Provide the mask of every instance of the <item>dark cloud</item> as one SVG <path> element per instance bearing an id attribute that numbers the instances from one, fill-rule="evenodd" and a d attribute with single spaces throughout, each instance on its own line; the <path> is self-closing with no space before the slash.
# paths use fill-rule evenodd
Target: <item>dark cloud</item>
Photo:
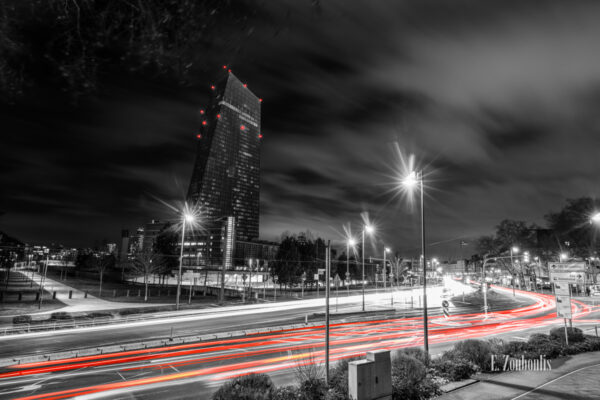
<path id="1" fill-rule="evenodd" d="M 132 227 L 154 217 L 168 216 L 168 212 L 153 196 L 174 204 L 184 198 L 195 155 L 194 135 L 199 123 L 197 110 L 207 104 L 209 86 L 221 64 L 227 64 L 263 101 L 262 129 L 261 236 L 272 240 L 282 232 L 308 229 L 337 241 L 344 223 L 350 222 L 358 232 L 364 210 L 380 225 L 381 240 L 404 250 L 418 247 L 419 216 L 396 187 L 400 164 L 393 143 L 397 142 L 405 157 L 414 152 L 417 166 L 426 168 L 429 237 L 436 243 L 487 233 L 504 217 L 543 223 L 543 214 L 561 206 L 565 198 L 599 194 L 597 183 L 600 119 L 597 112 L 600 101 L 600 30 L 596 20 L 600 7 L 596 2 L 514 1 L 425 1 L 382 4 L 340 1 L 321 2 L 319 13 L 308 3 L 287 1 L 270 7 L 260 2 L 235 45 L 220 46 L 218 39 L 207 56 L 215 71 L 197 69 L 193 87 L 178 88 L 159 82 L 113 77 L 99 95 L 76 106 L 62 103 L 46 93 L 37 100 L 2 110 L 5 129 L 0 148 L 3 193 L 0 202 L 2 229 L 29 241 L 62 241 L 80 245 L 101 237 L 116 238 L 121 227 Z"/>

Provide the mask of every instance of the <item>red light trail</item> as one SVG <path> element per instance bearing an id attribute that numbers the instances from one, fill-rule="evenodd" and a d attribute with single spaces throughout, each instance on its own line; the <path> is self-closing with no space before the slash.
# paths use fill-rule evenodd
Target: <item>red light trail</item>
<path id="1" fill-rule="evenodd" d="M 0 383 L 9 381 L 17 386 L 22 379 L 32 380 L 40 374 L 46 380 L 55 376 L 69 382 L 69 375 L 93 374 L 99 367 L 99 371 L 118 372 L 124 381 L 111 382 L 100 373 L 97 379 L 105 379 L 97 384 L 23 397 L 21 399 L 56 399 L 128 388 L 140 388 L 152 384 L 161 384 L 189 378 L 204 377 L 209 383 L 251 373 L 267 373 L 292 369 L 301 364 L 322 363 L 324 354 L 324 326 L 312 326 L 269 332 L 260 332 L 236 338 L 120 352 L 91 356 L 13 365 L 0 372 Z M 526 296 L 535 301 L 532 305 L 509 310 L 490 312 L 486 318 L 480 313 L 462 314 L 449 317 L 433 316 L 428 319 L 430 331 L 429 341 L 433 344 L 482 337 L 560 323 L 554 311 L 555 303 L 554 296 L 536 293 L 518 292 L 522 296 Z M 362 355 L 369 351 L 377 349 L 396 349 L 422 345 L 422 319 L 417 317 L 337 323 L 331 325 L 331 359 L 336 360 Z M 599 306 L 592 306 L 573 300 L 572 305 L 575 320 L 582 320 L 592 312 L 600 310 Z M 141 372 L 160 375 L 141 378 L 136 378 Z M 508 289 L 495 287 L 498 292 L 512 293 Z M 165 368 L 178 372 L 164 375 Z M 181 373 L 178 368 L 189 369 Z"/>

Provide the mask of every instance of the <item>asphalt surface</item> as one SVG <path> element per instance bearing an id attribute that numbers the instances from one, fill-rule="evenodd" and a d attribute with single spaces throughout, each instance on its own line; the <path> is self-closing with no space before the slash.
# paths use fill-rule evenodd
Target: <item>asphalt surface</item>
<path id="1" fill-rule="evenodd" d="M 9 367 L 0 370 L 0 398 L 53 399 L 77 396 L 81 398 L 123 398 L 132 399 L 207 398 L 225 380 L 235 376 L 256 372 L 267 372 L 277 384 L 293 383 L 296 370 L 304 365 L 320 364 L 323 360 L 324 330 L 322 326 L 274 332 L 264 332 L 241 337 L 114 354 Z M 514 298 L 507 292 L 499 290 L 499 294 L 490 296 L 491 310 L 487 317 L 481 314 L 481 304 L 475 298 L 473 304 L 462 304 L 461 298 L 454 298 L 450 318 L 443 318 L 435 309 L 430 310 L 429 327 L 430 353 L 435 354 L 451 347 L 453 342 L 467 338 L 495 336 L 513 338 L 515 334 L 526 335 L 535 330 L 548 330 L 550 325 L 557 323 L 554 312 L 552 296 L 528 294 Z M 367 351 L 384 348 L 395 349 L 422 345 L 422 318 L 416 315 L 421 310 L 414 310 L 404 315 L 400 312 L 361 322 L 348 322 L 338 321 L 331 326 L 331 360 L 363 355 Z M 265 320 L 285 316 L 287 310 L 276 310 L 266 315 L 262 312 L 254 317 L 250 315 L 208 319 L 211 330 L 216 323 L 222 329 L 232 325 L 244 324 L 245 318 Z M 575 305 L 578 318 L 590 318 L 590 308 L 583 305 Z M 96 343 L 96 339 L 86 334 L 83 343 Z M 191 321 L 183 321 L 178 326 L 184 330 Z M 154 334 L 155 327 L 149 327 L 145 334 Z M 66 345 L 77 341 L 71 334 Z"/>

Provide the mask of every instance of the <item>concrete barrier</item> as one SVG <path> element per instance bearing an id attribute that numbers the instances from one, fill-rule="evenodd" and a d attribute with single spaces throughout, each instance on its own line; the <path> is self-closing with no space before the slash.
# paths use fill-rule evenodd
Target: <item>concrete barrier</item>
<path id="1" fill-rule="evenodd" d="M 162 340 L 155 340 L 153 341 L 149 341 L 143 342 L 144 347 L 147 348 L 152 348 L 161 347 L 164 345 L 164 341 Z"/>
<path id="2" fill-rule="evenodd" d="M 63 359 L 72 358 L 77 356 L 77 353 L 73 351 L 68 351 L 70 352 L 53 353 L 48 355 L 49 360 L 58 360 Z"/>
<path id="3" fill-rule="evenodd" d="M 121 346 L 123 351 L 125 351 L 136 350 L 145 348 L 144 344 L 140 342 L 141 343 L 133 343 L 125 344 Z"/>
<path id="4" fill-rule="evenodd" d="M 16 363 L 14 359 L 0 359 L 0 367 L 4 367 L 12 365 L 15 365 Z"/>
<path id="5" fill-rule="evenodd" d="M 107 346 L 98 348 L 101 350 L 101 354 L 114 353 L 122 351 L 121 346 L 119 345 L 115 345 L 111 346 Z"/>
<path id="6" fill-rule="evenodd" d="M 77 356 L 77 357 L 81 357 L 90 356 L 101 354 L 101 350 L 97 348 L 90 348 L 86 349 L 76 350 Z"/>
<path id="7" fill-rule="evenodd" d="M 43 355 L 34 355 L 36 356 L 31 356 L 19 358 L 14 360 L 19 364 L 26 364 L 44 361 L 48 360 L 47 356 Z"/>

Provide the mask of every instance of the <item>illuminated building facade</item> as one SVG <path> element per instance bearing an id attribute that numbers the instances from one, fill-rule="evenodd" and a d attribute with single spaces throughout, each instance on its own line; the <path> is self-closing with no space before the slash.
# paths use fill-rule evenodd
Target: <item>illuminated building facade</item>
<path id="1" fill-rule="evenodd" d="M 229 71 L 220 82 L 211 87 L 213 94 L 209 107 L 205 110 L 200 110 L 201 118 L 201 129 L 197 136 L 197 156 L 187 196 L 188 204 L 200 206 L 203 224 L 204 234 L 197 234 L 187 243 L 188 265 L 221 265 L 224 256 L 230 263 L 234 253 L 224 254 L 223 250 L 229 247 L 226 233 L 234 232 L 234 240 L 249 241 L 259 237 L 259 200 L 260 182 L 261 102 L 246 86 Z"/>

